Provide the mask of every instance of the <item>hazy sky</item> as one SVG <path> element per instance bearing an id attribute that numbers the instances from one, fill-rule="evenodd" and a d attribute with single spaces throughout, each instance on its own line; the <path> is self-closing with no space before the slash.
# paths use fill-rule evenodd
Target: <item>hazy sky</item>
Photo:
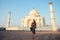
<path id="1" fill-rule="evenodd" d="M 45 21 L 46 25 L 50 25 L 50 15 L 49 10 L 50 12 L 49 8 L 49 4 L 48 4 L 50 0 L 0 0 L 0 28 L 2 26 L 6 26 L 7 22 L 8 14 L 9 11 L 11 11 L 11 24 L 9 25 L 14 26 L 20 26 L 20 21 L 24 16 L 28 16 L 30 11 L 34 8 L 39 12 L 39 15 L 44 17 L 45 19 Z M 60 17 L 59 19 L 60 15 L 60 0 L 52 0 L 54 9 L 54 13 L 56 21 L 56 25 L 59 26 L 60 25 Z M 60 28 L 60 27 L 59 27 L 59 28 Z"/>

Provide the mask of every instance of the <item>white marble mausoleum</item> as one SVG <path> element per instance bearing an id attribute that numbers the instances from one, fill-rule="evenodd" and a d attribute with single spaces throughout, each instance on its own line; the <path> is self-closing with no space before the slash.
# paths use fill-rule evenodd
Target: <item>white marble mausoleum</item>
<path id="1" fill-rule="evenodd" d="M 23 17 L 21 20 L 21 22 L 20 27 L 10 27 L 10 21 L 11 17 L 10 19 L 11 13 L 10 11 L 8 15 L 7 27 L 6 25 L 6 30 L 21 30 L 30 31 L 31 24 L 33 19 L 36 21 L 36 31 L 57 31 L 57 28 L 55 22 L 54 11 L 53 6 L 51 1 L 49 2 L 50 14 L 50 23 L 51 25 L 46 26 L 45 23 L 45 18 L 39 14 L 39 13 L 36 9 L 32 9 L 28 14 L 28 15 Z"/>

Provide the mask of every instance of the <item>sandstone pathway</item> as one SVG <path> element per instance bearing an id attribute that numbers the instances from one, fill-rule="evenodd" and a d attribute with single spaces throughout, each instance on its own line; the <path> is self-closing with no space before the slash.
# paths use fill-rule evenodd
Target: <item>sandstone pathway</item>
<path id="1" fill-rule="evenodd" d="M 60 32 L 36 32 L 35 37 L 36 38 L 32 39 L 32 33 L 31 32 L 21 31 L 0 31 L 0 40 L 60 40 Z"/>

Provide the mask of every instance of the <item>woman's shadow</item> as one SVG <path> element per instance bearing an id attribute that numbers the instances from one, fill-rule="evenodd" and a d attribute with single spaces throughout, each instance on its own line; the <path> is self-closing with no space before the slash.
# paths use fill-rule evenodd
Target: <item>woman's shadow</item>
<path id="1" fill-rule="evenodd" d="M 31 40 L 39 40 L 39 35 L 37 35 Z"/>

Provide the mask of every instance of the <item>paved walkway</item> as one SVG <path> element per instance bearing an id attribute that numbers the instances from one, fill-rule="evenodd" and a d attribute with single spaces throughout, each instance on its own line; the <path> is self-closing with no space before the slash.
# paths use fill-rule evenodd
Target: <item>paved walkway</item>
<path id="1" fill-rule="evenodd" d="M 60 32 L 36 32 L 35 37 L 36 38 L 32 39 L 32 33 L 31 32 L 19 31 L 0 31 L 0 40 L 60 40 Z"/>

